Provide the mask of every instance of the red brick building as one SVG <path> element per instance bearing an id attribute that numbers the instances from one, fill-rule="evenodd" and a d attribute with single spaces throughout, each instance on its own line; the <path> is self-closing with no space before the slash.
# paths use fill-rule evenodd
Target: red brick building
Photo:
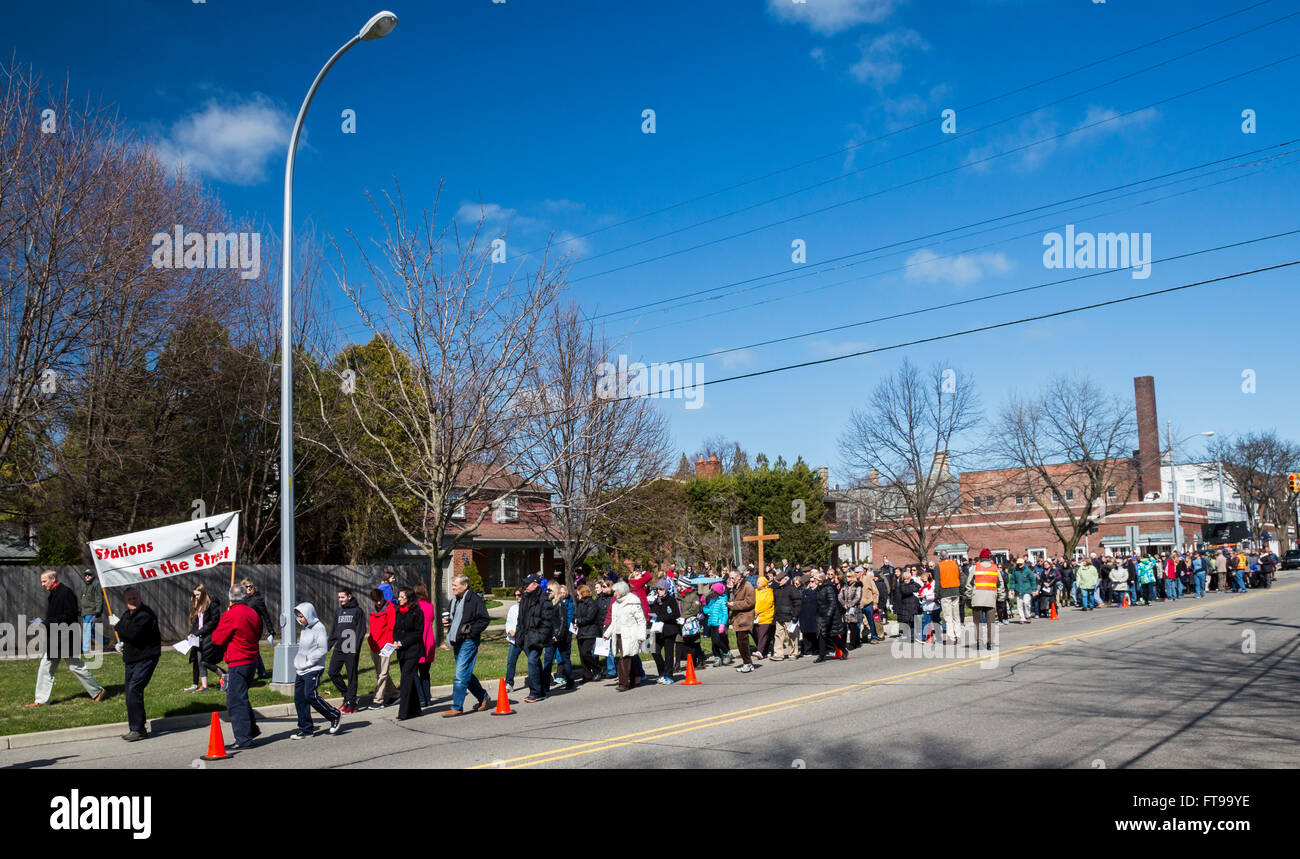
<path id="1" fill-rule="evenodd" d="M 986 547 L 997 557 L 1063 555 L 1064 543 L 1051 526 L 1053 518 L 1067 538 L 1072 530 L 1066 510 L 1083 517 L 1087 482 L 1078 466 L 1063 464 L 1048 469 L 1060 493 L 1050 492 L 1017 469 L 971 471 L 954 477 L 959 487 L 960 505 L 943 526 L 935 549 L 962 557 L 975 556 Z M 1114 478 L 1088 518 L 1097 525 L 1097 532 L 1086 535 L 1075 548 L 1075 554 L 1100 553 L 1119 554 L 1169 551 L 1175 546 L 1173 500 L 1161 497 L 1161 460 L 1153 378 L 1148 376 L 1134 379 L 1139 449 L 1129 458 L 1107 463 Z M 1206 507 L 1179 504 L 1179 523 L 1185 543 L 1194 543 L 1210 518 Z M 878 529 L 872 533 L 871 555 L 874 561 L 889 555 L 893 563 L 915 561 L 911 551 Z M 1035 499 L 1036 493 L 1048 508 L 1046 512 Z"/>

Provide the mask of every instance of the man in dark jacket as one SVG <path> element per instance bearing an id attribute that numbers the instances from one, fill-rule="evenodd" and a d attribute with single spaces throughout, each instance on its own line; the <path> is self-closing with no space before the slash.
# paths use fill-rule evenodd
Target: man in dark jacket
<path id="1" fill-rule="evenodd" d="M 798 620 L 802 601 L 802 593 L 791 580 L 788 566 L 783 566 L 777 574 L 773 597 L 775 632 L 774 652 L 771 659 L 779 661 L 797 655 L 797 644 L 788 629 L 788 624 Z"/>
<path id="2" fill-rule="evenodd" d="M 79 607 L 82 624 L 82 640 L 81 649 L 83 653 L 91 651 L 93 634 L 96 622 L 102 618 L 104 607 L 104 599 L 102 591 L 93 569 L 85 569 L 83 573 L 83 587 L 79 600 Z"/>
<path id="3" fill-rule="evenodd" d="M 529 665 L 528 680 L 530 695 L 523 700 L 528 703 L 534 703 L 545 699 L 549 685 L 542 666 L 543 650 L 554 640 L 554 608 L 540 585 L 540 576 L 533 574 L 525 578 L 525 589 L 520 604 L 516 641 L 522 644 Z"/>
<path id="4" fill-rule="evenodd" d="M 368 612 L 360 606 L 351 590 L 347 588 L 340 588 L 337 593 L 338 603 L 334 624 L 327 640 L 327 646 L 333 650 L 328 669 L 328 676 L 335 687 L 343 696 L 341 712 L 348 714 L 357 712 L 358 664 L 360 645 L 368 632 Z"/>
<path id="5" fill-rule="evenodd" d="M 38 669 L 34 702 L 23 706 L 29 708 L 47 705 L 52 692 L 55 672 L 61 659 L 65 660 L 69 669 L 82 685 L 88 695 L 96 702 L 104 700 L 107 691 L 99 685 L 82 660 L 80 647 L 81 629 L 78 598 L 72 589 L 59 583 L 54 570 L 46 570 L 41 575 L 41 585 L 47 592 L 47 607 L 44 628 L 45 647 Z"/>
<path id="6" fill-rule="evenodd" d="M 224 648 L 227 665 L 226 703 L 235 743 L 226 748 L 235 750 L 250 749 L 260 732 L 248 696 L 248 690 L 253 679 L 258 658 L 262 622 L 257 613 L 246 605 L 247 593 L 244 585 L 233 585 L 228 592 L 230 607 L 222 616 L 212 635 L 213 644 Z"/>
<path id="7" fill-rule="evenodd" d="M 462 715 L 467 689 L 478 701 L 475 711 L 484 711 L 493 704 L 474 672 L 481 636 L 491 622 L 481 596 L 471 588 L 469 578 L 463 574 L 454 576 L 451 585 L 453 595 L 448 614 L 442 621 L 447 631 L 447 639 L 455 657 L 456 665 L 453 683 L 453 699 L 451 708 L 443 712 L 444 718 Z"/>
<path id="8" fill-rule="evenodd" d="M 125 695 L 129 732 L 121 736 L 125 741 L 132 742 L 147 738 L 144 692 L 159 662 L 161 649 L 161 638 L 158 620 L 154 612 L 140 601 L 139 590 L 128 586 L 122 594 L 127 610 L 121 618 L 110 618 L 119 641 L 117 648 L 124 659 Z"/>

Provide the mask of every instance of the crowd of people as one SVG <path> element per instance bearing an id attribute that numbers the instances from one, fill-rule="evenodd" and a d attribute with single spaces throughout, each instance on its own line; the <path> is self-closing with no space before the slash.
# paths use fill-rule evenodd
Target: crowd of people
<path id="1" fill-rule="evenodd" d="M 846 564 L 806 569 L 788 562 L 716 572 L 709 568 L 653 572 L 638 565 L 630 572 L 578 577 L 573 588 L 533 573 L 516 591 L 505 620 L 507 651 L 504 684 L 513 693 L 519 656 L 526 657 L 527 705 L 545 702 L 555 687 L 571 691 L 584 684 L 611 678 L 622 693 L 649 682 L 642 655 L 650 655 L 659 685 L 673 685 L 683 670 L 729 667 L 748 675 L 763 661 L 811 658 L 813 663 L 848 659 L 850 652 L 881 641 L 894 621 L 896 638 L 958 642 L 969 629 L 974 647 L 996 648 L 995 626 L 1050 617 L 1069 606 L 1086 613 L 1105 605 L 1119 608 L 1271 586 L 1279 564 L 1276 554 L 1223 550 L 1154 555 L 994 559 L 986 548 L 974 562 L 938 553 L 934 562 L 894 567 L 886 555 L 879 568 Z M 314 735 L 313 709 L 336 734 L 344 716 L 360 709 L 358 666 L 364 640 L 376 675 L 369 710 L 397 704 L 397 720 L 411 719 L 433 704 L 429 670 L 437 655 L 439 626 L 455 661 L 451 703 L 440 715 L 448 719 L 472 711 L 490 710 L 494 703 L 474 671 L 482 639 L 491 622 L 485 602 L 463 574 L 452 578 L 450 603 L 438 622 L 425 584 L 398 587 L 387 573 L 362 607 L 351 588 L 339 588 L 332 626 L 327 627 L 310 601 L 294 607 L 299 641 L 295 662 L 296 740 Z M 192 589 L 190 611 L 192 692 L 205 691 L 211 672 L 224 692 L 236 750 L 251 747 L 261 732 L 247 694 L 252 683 L 268 676 L 259 651 L 263 632 L 275 629 L 264 599 L 250 579 L 229 587 L 225 610 L 201 583 Z M 103 599 L 89 600 L 85 592 L 100 587 L 88 570 L 81 599 L 47 570 L 40 579 L 47 592 L 47 634 L 32 707 L 47 705 L 60 658 L 96 702 L 106 695 L 79 656 L 90 647 L 92 622 L 104 612 Z M 144 693 L 162 654 L 158 619 L 134 586 L 124 589 L 125 615 L 109 615 L 124 663 L 129 742 L 147 738 Z M 342 697 L 341 706 L 333 707 L 320 691 L 326 677 Z M 392 682 L 393 663 L 399 666 L 400 683 Z M 61 627 L 83 634 L 55 636 Z M 577 642 L 578 671 L 571 660 Z"/>

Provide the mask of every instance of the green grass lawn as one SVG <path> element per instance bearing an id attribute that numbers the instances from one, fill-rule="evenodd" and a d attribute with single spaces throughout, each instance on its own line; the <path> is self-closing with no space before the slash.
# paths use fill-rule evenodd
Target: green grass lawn
<path id="1" fill-rule="evenodd" d="M 62 662 L 57 669 L 49 706 L 27 710 L 22 706 L 33 701 L 38 660 L 0 660 L 0 735 L 13 734 L 126 721 L 122 657 L 111 651 L 103 657 L 103 666 L 91 671 L 109 693 L 103 702 L 94 703 Z M 218 690 L 216 676 L 210 675 L 208 692 L 184 692 L 191 682 L 190 665 L 186 657 L 167 647 L 145 693 L 146 712 L 151 719 L 224 710 L 224 693 Z M 504 677 L 507 648 L 501 632 L 487 632 L 478 654 L 476 673 L 492 697 L 496 696 L 498 678 Z M 449 650 L 439 648 L 431 672 L 432 686 L 451 684 L 455 663 Z M 276 693 L 263 681 L 249 691 L 253 707 L 281 703 L 292 703 L 292 697 Z M 359 662 L 360 673 L 359 692 L 364 698 L 374 691 L 374 670 L 366 647 Z M 273 657 L 273 648 L 264 644 L 261 652 L 269 671 Z M 520 655 L 516 671 L 519 679 L 527 675 L 527 659 Z M 338 696 L 328 679 L 324 685 L 326 698 Z M 394 664 L 392 674 L 394 682 L 400 682 L 400 669 Z M 577 644 L 571 650 L 571 660 L 577 665 Z"/>

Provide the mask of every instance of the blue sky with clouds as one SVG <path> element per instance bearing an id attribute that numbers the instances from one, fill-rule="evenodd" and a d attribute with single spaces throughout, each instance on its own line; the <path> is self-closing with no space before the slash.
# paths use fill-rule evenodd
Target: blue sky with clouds
<path id="1" fill-rule="evenodd" d="M 1020 294 L 763 346 L 736 347 L 1080 275 L 1044 267 L 1043 236 L 1054 231 L 1149 233 L 1154 259 L 1300 228 L 1296 147 L 1276 146 L 1300 136 L 1294 83 L 1300 68 L 1300 4 L 1289 1 L 1094 3 L 1089 0 L 769 0 L 628 4 L 385 0 L 402 20 L 392 36 L 355 47 L 331 72 L 312 106 L 297 167 L 295 220 L 341 237 L 348 228 L 364 237 L 377 225 L 363 195 L 400 182 L 410 206 L 430 205 L 443 182 L 440 215 L 506 232 L 512 263 L 553 237 L 573 256 L 572 293 L 636 361 L 701 361 L 706 380 L 839 355 L 1106 300 L 1300 258 L 1300 240 L 1292 237 L 1155 265 L 1145 280 L 1122 271 Z M 1083 373 L 1127 397 L 1135 375 L 1155 375 L 1161 416 L 1186 433 L 1270 427 L 1296 437 L 1296 267 L 1099 310 L 707 388 L 702 409 L 665 400 L 679 450 L 693 451 L 704 437 L 727 434 L 753 451 L 832 466 L 833 481 L 846 482 L 835 445 L 848 413 L 904 358 L 952 367 L 975 382 L 990 415 L 1010 393 L 1031 394 L 1057 373 Z M 45 74 L 119 105 L 123 120 L 203 176 L 233 212 L 279 231 L 284 150 L 293 115 L 320 64 L 381 6 L 376 3 L 149 0 L 128 5 L 51 0 L 8 10 L 0 48 Z M 342 111 L 356 111 L 356 134 L 342 134 Z M 944 134 L 941 115 L 956 110 L 956 134 Z M 642 133 L 646 109 L 655 111 L 655 134 Z M 357 322 L 336 295 L 339 323 Z M 1243 133 L 1244 110 L 1254 111 L 1255 133 Z M 1244 372 L 1253 371 L 1256 393 L 1243 393 Z M 797 240 L 806 248 L 806 262 L 791 261 Z"/>

